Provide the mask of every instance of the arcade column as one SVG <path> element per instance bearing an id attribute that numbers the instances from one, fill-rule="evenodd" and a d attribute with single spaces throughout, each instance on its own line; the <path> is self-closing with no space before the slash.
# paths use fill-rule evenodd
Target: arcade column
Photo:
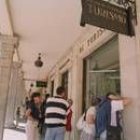
<path id="1" fill-rule="evenodd" d="M 4 35 L 0 35 L 0 50 L 1 48 L 0 53 L 0 119 L 1 117 L 0 122 L 0 140 L 2 140 L 3 136 L 3 131 L 5 119 L 6 110 L 7 100 L 9 90 L 9 86 L 11 73 L 11 69 L 13 60 L 14 50 L 15 48 L 18 44 L 18 38 L 11 36 Z"/>

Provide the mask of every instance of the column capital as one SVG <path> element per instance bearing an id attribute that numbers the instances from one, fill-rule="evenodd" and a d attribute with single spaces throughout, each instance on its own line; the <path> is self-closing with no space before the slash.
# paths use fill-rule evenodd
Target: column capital
<path id="1" fill-rule="evenodd" d="M 13 62 L 13 64 L 12 64 L 14 69 L 20 69 L 22 67 L 22 63 L 20 62 Z"/>
<path id="2" fill-rule="evenodd" d="M 19 38 L 17 37 L 6 35 L 0 35 L 0 42 L 6 44 L 15 45 L 15 47 L 17 47 L 19 42 Z"/>

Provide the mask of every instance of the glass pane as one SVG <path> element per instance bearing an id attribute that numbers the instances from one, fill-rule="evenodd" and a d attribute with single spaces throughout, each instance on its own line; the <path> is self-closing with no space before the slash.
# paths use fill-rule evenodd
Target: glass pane
<path id="1" fill-rule="evenodd" d="M 119 62 L 119 54 L 118 47 L 117 38 L 114 38 L 114 39 L 104 45 L 98 50 L 95 52 L 84 61 L 85 70 L 84 74 L 85 72 L 84 78 L 85 76 L 84 85 L 84 100 L 83 98 L 84 105 L 83 105 L 85 110 L 87 108 L 91 105 L 92 98 L 95 97 L 107 94 L 109 92 L 113 92 L 120 93 L 120 81 Z"/>

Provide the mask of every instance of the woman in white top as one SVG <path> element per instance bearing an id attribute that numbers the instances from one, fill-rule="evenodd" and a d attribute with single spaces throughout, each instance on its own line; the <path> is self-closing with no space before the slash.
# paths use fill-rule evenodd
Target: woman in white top
<path id="1" fill-rule="evenodd" d="M 95 123 L 96 111 L 96 107 L 98 104 L 99 100 L 97 99 L 93 99 L 92 102 L 92 106 L 90 107 L 89 108 L 86 112 L 85 121 L 86 123 L 81 133 L 81 135 L 80 140 L 95 140 L 95 130 L 96 132 L 95 127 Z"/>

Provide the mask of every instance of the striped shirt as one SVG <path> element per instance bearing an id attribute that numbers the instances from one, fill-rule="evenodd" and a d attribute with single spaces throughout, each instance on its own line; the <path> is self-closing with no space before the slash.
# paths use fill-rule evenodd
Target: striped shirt
<path id="1" fill-rule="evenodd" d="M 53 98 L 49 98 L 47 101 L 46 107 L 45 118 L 45 123 L 47 126 L 48 127 L 58 127 L 65 126 L 66 124 L 66 118 L 69 106 L 68 102 L 60 97 L 51 97 Z"/>

